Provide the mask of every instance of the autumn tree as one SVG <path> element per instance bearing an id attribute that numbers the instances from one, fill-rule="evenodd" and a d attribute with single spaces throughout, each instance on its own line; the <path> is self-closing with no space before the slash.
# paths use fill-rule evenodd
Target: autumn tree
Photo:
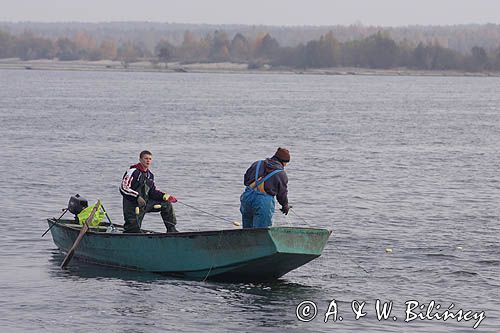
<path id="1" fill-rule="evenodd" d="M 105 40 L 101 42 L 99 47 L 99 51 L 103 59 L 106 59 L 113 60 L 117 58 L 117 47 L 115 42 L 111 40 Z"/>
<path id="2" fill-rule="evenodd" d="M 211 41 L 209 60 L 217 62 L 224 61 L 229 61 L 229 42 L 227 34 L 225 32 L 216 30 L 213 37 Z"/>
<path id="3" fill-rule="evenodd" d="M 272 64 L 275 66 L 283 66 L 295 68 L 306 69 L 307 65 L 306 60 L 307 58 L 305 50 L 307 48 L 302 44 L 297 45 L 299 46 L 293 47 L 284 47 L 280 48 L 276 57 Z"/>
<path id="4" fill-rule="evenodd" d="M 38 37 L 30 32 L 25 32 L 16 38 L 16 42 L 14 47 L 16 55 L 23 60 L 46 59 L 52 59 L 54 56 L 54 47 L 53 42 L 49 39 Z"/>
<path id="5" fill-rule="evenodd" d="M 321 67 L 334 67 L 339 65 L 340 59 L 340 43 L 335 39 L 332 30 L 325 35 L 320 37 L 319 44 L 319 62 L 321 65 Z"/>
<path id="6" fill-rule="evenodd" d="M 276 39 L 272 38 L 267 32 L 261 39 L 256 39 L 256 47 L 255 51 L 256 57 L 261 58 L 265 61 L 271 61 L 276 56 L 279 49 L 279 44 Z"/>
<path id="7" fill-rule="evenodd" d="M 435 45 L 430 46 L 430 50 L 432 58 L 432 63 L 431 70 L 444 70 L 457 69 L 462 65 L 460 64 L 461 60 L 459 54 L 455 51 L 444 47 L 437 43 L 433 44 Z"/>
<path id="8" fill-rule="evenodd" d="M 359 67 L 366 66 L 364 59 L 362 48 L 362 42 L 359 40 L 353 40 L 342 44 L 341 51 L 341 62 L 343 66 L 352 67 Z"/>
<path id="9" fill-rule="evenodd" d="M 365 60 L 364 62 L 367 67 L 374 68 L 390 68 L 394 66 L 397 62 L 398 54 L 399 50 L 397 44 L 388 36 L 379 31 L 377 34 L 369 36 L 369 37 L 363 40 L 361 47 L 361 51 Z"/>
<path id="10" fill-rule="evenodd" d="M 414 62 L 413 61 L 414 65 L 417 69 L 431 69 L 433 61 L 431 52 L 429 52 L 429 50 L 421 41 L 414 50 L 413 52 Z"/>
<path id="11" fill-rule="evenodd" d="M 398 44 L 399 52 L 399 58 L 398 56 L 397 66 L 410 67 L 414 66 L 413 65 L 413 50 L 415 49 L 415 45 L 405 38 L 403 41 L 402 41 Z"/>
<path id="12" fill-rule="evenodd" d="M 124 68 L 128 68 L 129 64 L 138 61 L 143 55 L 143 51 L 139 45 L 130 41 L 127 41 L 118 47 L 117 54 L 117 58 L 121 61 L 122 65 Z"/>
<path id="13" fill-rule="evenodd" d="M 71 40 L 68 38 L 58 38 L 55 44 L 57 48 L 56 55 L 57 58 L 62 61 L 68 61 L 77 60 L 81 58 L 81 56 L 78 48 L 75 42 Z"/>
<path id="14" fill-rule="evenodd" d="M 74 42 L 78 48 L 83 49 L 89 50 L 90 49 L 96 48 L 96 44 L 95 40 L 86 32 L 84 31 L 80 31 L 76 33 L 74 38 Z"/>
<path id="15" fill-rule="evenodd" d="M 102 56 L 95 40 L 90 34 L 85 31 L 78 31 L 73 39 L 79 54 L 80 58 L 93 61 L 100 60 Z"/>
<path id="16" fill-rule="evenodd" d="M 488 66 L 488 62 L 489 62 L 487 54 L 484 48 L 476 46 L 474 46 L 471 50 L 471 57 L 469 63 L 468 69 L 474 71 L 481 71 L 487 68 Z"/>
<path id="17" fill-rule="evenodd" d="M 159 42 L 155 48 L 155 54 L 158 58 L 159 62 L 161 62 L 165 64 L 165 68 L 167 68 L 167 64 L 170 59 L 174 56 L 175 52 L 175 48 L 172 44 L 165 40 L 163 40 Z"/>
<path id="18" fill-rule="evenodd" d="M 232 61 L 238 62 L 247 61 L 249 60 L 250 52 L 250 46 L 248 40 L 241 33 L 237 33 L 233 38 L 229 46 L 229 50 L 230 56 Z"/>
<path id="19" fill-rule="evenodd" d="M 210 61 L 209 57 L 210 57 L 211 48 L 213 41 L 213 37 L 211 33 L 208 33 L 200 39 L 197 44 L 196 51 L 196 61 L 206 62 Z"/>
<path id="20" fill-rule="evenodd" d="M 13 57 L 15 56 L 14 47 L 14 46 L 16 42 L 14 37 L 8 33 L 1 30 L 0 31 L 0 58 L 6 58 Z"/>
<path id="21" fill-rule="evenodd" d="M 321 61 L 322 61 L 320 41 L 316 40 L 312 40 L 307 43 L 305 47 L 305 67 L 314 68 L 318 68 L 322 67 Z"/>
<path id="22" fill-rule="evenodd" d="M 199 53 L 199 41 L 191 31 L 187 30 L 184 32 L 182 44 L 177 49 L 177 57 L 185 62 L 190 62 L 200 58 Z"/>
<path id="23" fill-rule="evenodd" d="M 447 48 L 442 47 L 439 43 L 435 42 L 432 44 L 424 45 L 423 43 L 419 43 L 417 47 L 413 50 L 414 60 L 410 66 L 418 69 L 433 70 L 447 70 L 460 68 L 461 59 L 457 52 Z"/>
<path id="24" fill-rule="evenodd" d="M 493 58 L 493 68 L 496 70 L 500 70 L 500 47 L 494 51 Z"/>

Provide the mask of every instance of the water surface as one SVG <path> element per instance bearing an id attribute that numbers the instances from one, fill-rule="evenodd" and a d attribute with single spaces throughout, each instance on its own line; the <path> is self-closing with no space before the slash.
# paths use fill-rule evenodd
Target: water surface
<path id="1" fill-rule="evenodd" d="M 416 300 L 427 305 L 433 299 L 447 309 L 453 302 L 455 309 L 485 311 L 486 317 L 477 331 L 497 331 L 500 324 L 499 176 L 500 112 L 499 78 L 439 77 L 383 77 L 353 76 L 127 73 L 0 70 L 0 181 L 1 231 L 0 253 L 0 327 L 2 332 L 44 331 L 49 332 L 84 332 L 102 330 L 109 332 L 277 331 L 470 332 L 475 321 L 404 320 L 405 301 Z M 137 161 L 137 154 L 144 149 L 152 150 L 158 188 L 172 193 L 186 203 L 231 220 L 239 220 L 239 199 L 244 171 L 254 160 L 271 156 L 279 145 L 289 147 L 293 158 L 288 168 L 290 200 L 296 213 L 303 217 L 275 215 L 275 225 L 316 226 L 334 230 L 322 257 L 270 284 L 240 284 L 187 281 L 149 274 L 123 271 L 72 262 L 66 272 L 58 268 L 63 258 L 49 236 L 39 238 L 46 228 L 45 217 L 58 216 L 72 194 L 79 193 L 91 200 L 102 199 L 113 220 L 121 223 L 121 197 L 117 189 L 125 169 Z M 209 230 L 234 227 L 228 223 L 176 204 L 180 230 Z M 300 322 L 295 315 L 296 306 L 305 299 L 316 302 L 319 315 L 310 322 Z M 373 305 L 377 299 L 394 302 L 393 314 L 398 320 L 377 321 Z M 328 304 L 335 298 L 344 321 L 323 323 Z M 350 305 L 353 300 L 366 301 L 367 316 L 356 321 Z M 164 228 L 159 216 L 147 216 L 143 227 L 160 231 Z"/>

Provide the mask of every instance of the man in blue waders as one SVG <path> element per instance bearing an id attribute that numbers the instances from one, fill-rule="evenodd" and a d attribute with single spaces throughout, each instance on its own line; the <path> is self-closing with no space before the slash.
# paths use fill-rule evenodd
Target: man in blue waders
<path id="1" fill-rule="evenodd" d="M 282 207 L 280 211 L 287 216 L 289 209 L 287 194 L 287 188 L 288 178 L 283 168 L 290 162 L 290 154 L 288 150 L 284 148 L 278 148 L 273 157 L 254 162 L 246 172 L 244 178 L 244 184 L 246 187 L 240 198 L 240 211 L 242 215 L 243 228 L 265 228 L 272 225 L 272 218 L 275 208 L 275 196 Z"/>

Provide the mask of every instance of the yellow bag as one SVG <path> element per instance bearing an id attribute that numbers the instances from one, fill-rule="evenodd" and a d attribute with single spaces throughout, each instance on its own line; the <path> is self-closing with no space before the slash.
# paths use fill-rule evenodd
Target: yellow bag
<path id="1" fill-rule="evenodd" d="M 105 213 L 103 209 L 101 204 L 98 208 L 92 220 L 91 222 L 90 220 L 89 226 L 94 227 L 99 225 L 99 224 L 103 219 L 105 215 Z M 78 215 L 78 219 L 80 224 L 83 225 L 90 215 L 93 209 L 97 203 L 95 204 L 90 206 L 81 211 Z"/>

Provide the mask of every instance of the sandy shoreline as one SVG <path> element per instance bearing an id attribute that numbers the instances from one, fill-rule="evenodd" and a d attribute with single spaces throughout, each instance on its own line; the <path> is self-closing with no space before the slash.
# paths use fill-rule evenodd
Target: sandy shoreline
<path id="1" fill-rule="evenodd" d="M 197 63 L 191 64 L 169 63 L 167 68 L 162 64 L 155 64 L 145 61 L 130 63 L 126 69 L 119 61 L 104 60 L 98 61 L 70 61 L 48 60 L 35 60 L 25 61 L 18 59 L 0 59 L 0 69 L 25 70 L 53 70 L 76 71 L 108 71 L 129 72 L 188 73 L 260 73 L 297 74 L 334 75 L 359 75 L 382 76 L 465 76 L 488 77 L 500 77 L 500 72 L 477 72 L 451 71 L 437 71 L 415 70 L 403 68 L 391 69 L 344 68 L 329 68 L 300 70 L 288 68 L 275 68 L 265 67 L 260 69 L 248 70 L 247 64 L 225 63 Z"/>

